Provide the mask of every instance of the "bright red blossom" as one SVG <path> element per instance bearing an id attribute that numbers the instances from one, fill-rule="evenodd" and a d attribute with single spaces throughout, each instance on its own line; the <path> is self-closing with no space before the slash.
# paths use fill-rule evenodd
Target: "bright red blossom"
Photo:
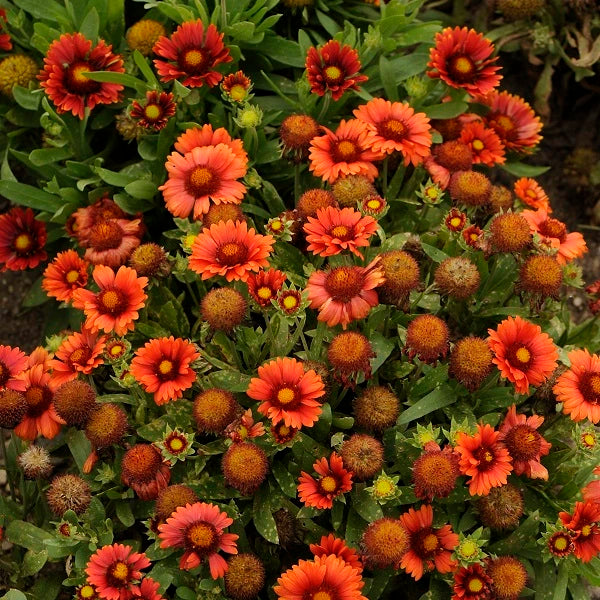
<path id="1" fill-rule="evenodd" d="M 488 600 L 491 596 L 491 587 L 492 580 L 480 564 L 473 564 L 466 567 L 462 567 L 455 573 L 454 578 L 453 593 L 452 600 Z"/>
<path id="2" fill-rule="evenodd" d="M 24 371 L 27 366 L 27 356 L 19 348 L 2 345 L 0 345 L 0 390 L 9 389 L 19 391 L 24 391 L 26 386 L 23 379 L 18 376 Z"/>
<path id="3" fill-rule="evenodd" d="M 572 516 L 568 513 L 560 511 L 559 516 L 564 526 L 575 534 L 572 537 L 575 557 L 581 559 L 585 564 L 600 553 L 600 527 L 597 525 L 600 520 L 600 505 L 588 501 L 584 502 L 576 502 L 574 511 Z"/>
<path id="4" fill-rule="evenodd" d="M 6 33 L 0 33 L 0 46 L 0 50 L 5 51 L 10 51 L 13 47 L 10 34 Z M 5 22 L 7 22 L 6 12 L 4 9 L 0 9 L 0 18 Z M 4 25 L 0 20 L 0 32 L 4 29 Z"/>
<path id="5" fill-rule="evenodd" d="M 147 92 L 144 105 L 134 100 L 131 107 L 130 116 L 137 121 L 139 126 L 157 131 L 163 129 L 166 125 L 169 119 L 175 114 L 177 106 L 172 93 L 160 92 L 153 90 Z"/>
<path id="6" fill-rule="evenodd" d="M 310 544 L 309 549 L 316 557 L 323 556 L 334 555 L 341 559 L 347 564 L 354 568 L 358 573 L 362 573 L 363 569 L 363 565 L 359 554 L 352 548 L 346 545 L 345 541 L 330 534 L 327 536 L 322 536 L 318 544 Z"/>
<path id="7" fill-rule="evenodd" d="M 147 568 L 151 564 L 144 553 L 134 553 L 132 547 L 121 544 L 114 544 L 101 547 L 91 556 L 85 570 L 88 582 L 95 587 L 98 594 L 106 600 L 130 600 L 133 594 L 139 595 L 139 587 L 138 583 L 142 576 L 141 570 Z"/>
<path id="8" fill-rule="evenodd" d="M 337 40 L 330 40 L 319 49 L 312 47 L 308 50 L 306 60 L 306 67 L 312 92 L 322 97 L 327 91 L 331 93 L 333 100 L 339 100 L 348 88 L 357 91 L 360 89 L 358 84 L 364 83 L 368 80 L 367 76 L 359 74 L 361 64 L 358 58 L 358 52 L 348 45 L 341 46 Z"/>
<path id="9" fill-rule="evenodd" d="M 149 577 L 145 577 L 141 582 L 139 589 L 139 595 L 135 595 L 135 600 L 166 600 L 158 591 L 160 587 L 160 583 L 156 581 Z"/>
<path id="10" fill-rule="evenodd" d="M 47 95 L 55 105 L 58 113 L 69 112 L 83 120 L 85 108 L 92 110 L 99 104 L 111 104 L 119 101 L 120 93 L 124 87 L 120 84 L 94 81 L 83 74 L 98 71 L 124 72 L 122 57 L 112 52 L 112 46 L 99 39 L 96 46 L 79 32 L 72 34 L 64 34 L 51 44 L 44 59 L 44 67 L 38 78 Z"/>
<path id="11" fill-rule="evenodd" d="M 311 506 L 320 509 L 331 509 L 335 498 L 351 490 L 352 486 L 352 473 L 344 468 L 342 458 L 334 452 L 329 456 L 329 462 L 325 457 L 318 459 L 312 466 L 319 476 L 317 480 L 303 470 L 299 479 L 298 492 L 300 500 L 307 506 Z"/>
<path id="12" fill-rule="evenodd" d="M 94 265 L 100 264 L 116 268 L 125 263 L 135 248 L 140 245 L 141 223 L 139 219 L 130 220 L 126 219 L 105 219 L 98 222 L 78 234 L 78 240 L 81 246 L 86 248 L 84 258 Z"/>
<path id="13" fill-rule="evenodd" d="M 470 146 L 474 164 L 480 163 L 492 167 L 497 164 L 504 164 L 506 160 L 504 146 L 498 136 L 493 129 L 486 128 L 480 121 L 473 121 L 464 125 L 459 138 L 459 141 Z"/>
<path id="14" fill-rule="evenodd" d="M 55 298 L 60 301 L 71 302 L 74 290 L 85 287 L 88 281 L 88 262 L 80 257 L 75 250 L 66 250 L 68 251 L 58 253 L 51 263 L 47 266 L 44 272 L 44 277 L 42 281 L 42 287 L 48 295 Z"/>
<path id="15" fill-rule="evenodd" d="M 419 580 L 423 575 L 425 570 L 430 570 L 434 568 L 441 573 L 447 573 L 452 571 L 456 564 L 451 558 L 452 552 L 459 542 L 459 536 L 453 532 L 450 525 L 445 525 L 440 528 L 432 528 L 433 520 L 433 510 L 431 505 L 423 505 L 417 510 L 411 508 L 399 517 L 402 524 L 410 534 L 410 542 L 409 549 L 402 558 L 401 565 L 415 580 Z"/>
<path id="16" fill-rule="evenodd" d="M 171 336 L 167 338 L 153 339 L 137 350 L 130 367 L 130 372 L 142 386 L 146 392 L 153 393 L 156 404 L 161 405 L 182 397 L 184 391 L 190 388 L 197 377 L 190 364 L 201 355 L 192 344 L 182 339 Z"/>
<path id="17" fill-rule="evenodd" d="M 256 301 L 258 305 L 264 308 L 272 306 L 271 301 L 276 299 L 277 295 L 283 284 L 287 278 L 286 274 L 276 269 L 269 269 L 267 270 L 261 270 L 256 273 L 249 274 L 246 282 L 250 296 Z"/>
<path id="18" fill-rule="evenodd" d="M 469 491 L 471 495 L 487 495 L 491 488 L 506 484 L 508 475 L 512 470 L 511 458 L 506 448 L 499 441 L 500 433 L 487 424 L 477 424 L 477 434 L 471 436 L 463 432 L 459 433 L 455 450 L 459 453 L 460 457 L 459 467 L 462 474 L 470 477 L 469 484 Z"/>
<path id="19" fill-rule="evenodd" d="M 154 46 L 152 51 L 158 56 L 166 60 L 155 59 L 154 64 L 162 82 L 168 82 L 178 78 L 185 87 L 200 87 L 205 84 L 210 87 L 216 86 L 221 80 L 223 75 L 214 69 L 218 64 L 231 62 L 232 58 L 227 47 L 223 43 L 224 33 L 219 33 L 215 25 L 211 23 L 206 29 L 201 20 L 186 22 L 177 27 L 171 37 L 161 36 Z"/>
<path id="20" fill-rule="evenodd" d="M 17 271 L 35 267 L 47 258 L 47 254 L 44 248 L 47 238 L 46 228 L 44 223 L 35 219 L 33 211 L 29 208 L 25 209 L 15 207 L 0 216 L 0 271 L 5 270 Z"/>

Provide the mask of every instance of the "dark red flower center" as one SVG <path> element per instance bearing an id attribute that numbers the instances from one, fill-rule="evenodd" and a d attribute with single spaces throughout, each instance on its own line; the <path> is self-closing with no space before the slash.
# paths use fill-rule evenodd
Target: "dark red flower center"
<path id="1" fill-rule="evenodd" d="M 486 471 L 492 468 L 495 464 L 495 454 L 493 448 L 484 446 L 482 446 L 473 452 L 474 457 L 478 460 L 478 471 Z"/>
<path id="2" fill-rule="evenodd" d="M 511 456 L 516 460 L 529 461 L 539 456 L 541 445 L 541 436 L 536 430 L 525 424 L 518 424 L 511 428 L 506 435 L 504 442 Z"/>
<path id="3" fill-rule="evenodd" d="M 471 82 L 475 79 L 477 72 L 476 66 L 473 60 L 469 56 L 462 54 L 456 54 L 449 57 L 446 62 L 446 67 L 453 80 L 462 83 Z"/>
<path id="4" fill-rule="evenodd" d="M 555 238 L 559 239 L 561 242 L 564 241 L 567 232 L 565 224 L 558 220 L 553 218 L 550 218 L 543 222 L 539 226 L 539 231 L 543 236 Z"/>
<path id="5" fill-rule="evenodd" d="M 437 550 L 440 548 L 439 540 L 432 528 L 428 527 L 422 529 L 411 536 L 411 547 L 416 554 L 423 559 L 427 559 L 435 555 Z"/>
<path id="6" fill-rule="evenodd" d="M 351 267 L 336 267 L 327 274 L 324 286 L 329 295 L 336 301 L 344 302 L 348 302 L 353 298 L 359 295 L 363 288 L 365 277 L 361 270 Z"/>
<path id="7" fill-rule="evenodd" d="M 46 411 L 50 405 L 52 398 L 52 394 L 50 390 L 47 386 L 31 385 L 24 394 L 28 405 L 27 414 L 30 417 L 38 417 Z"/>
<path id="8" fill-rule="evenodd" d="M 403 140 L 408 132 L 408 129 L 402 121 L 395 119 L 389 119 L 378 124 L 377 129 L 379 135 L 387 139 L 399 142 Z"/>
<path id="9" fill-rule="evenodd" d="M 215 527 L 210 523 L 203 521 L 198 521 L 189 526 L 185 533 L 186 546 L 201 557 L 204 557 L 216 552 L 219 546 L 220 537 Z"/>
<path id="10" fill-rule="evenodd" d="M 91 228 L 89 236 L 89 241 L 91 245 L 95 250 L 102 251 L 118 248 L 121 244 L 123 239 L 123 231 L 116 221 L 112 220 L 97 223 Z"/>
<path id="11" fill-rule="evenodd" d="M 115 561 L 107 570 L 106 576 L 107 582 L 111 587 L 122 588 L 127 587 L 130 579 L 130 569 L 128 564 L 122 561 Z"/>
<path id="12" fill-rule="evenodd" d="M 295 385 L 288 384 L 290 385 L 283 385 L 274 392 L 271 401 L 277 407 L 287 410 L 292 410 L 300 404 L 301 396 Z"/>
<path id="13" fill-rule="evenodd" d="M 493 128 L 503 140 L 511 140 L 517 138 L 516 123 L 507 115 L 497 113 L 488 116 L 488 119 Z"/>
<path id="14" fill-rule="evenodd" d="M 277 443 L 282 444 L 286 443 L 292 439 L 293 439 L 297 431 L 295 428 L 288 426 L 282 421 L 276 425 L 271 427 L 271 431 Z"/>
<path id="15" fill-rule="evenodd" d="M 22 232 L 14 238 L 13 244 L 13 248 L 18 255 L 22 256 L 26 256 L 31 253 L 33 249 L 34 243 L 32 236 L 28 233 Z"/>
<path id="16" fill-rule="evenodd" d="M 6 364 L 4 362 L 0 361 L 0 388 L 4 387 L 10 378 L 10 371 Z"/>
<path id="17" fill-rule="evenodd" d="M 101 83 L 88 78 L 82 73 L 94 71 L 94 69 L 90 63 L 86 61 L 78 61 L 67 67 L 65 74 L 65 87 L 71 94 L 82 95 L 89 94 L 97 92 L 101 88 Z"/>
<path id="18" fill-rule="evenodd" d="M 323 70 L 323 77 L 326 83 L 330 86 L 337 86 L 341 84 L 344 80 L 345 76 L 344 70 L 336 65 L 327 65 Z"/>
<path id="19" fill-rule="evenodd" d="M 188 193 L 196 198 L 214 194 L 217 190 L 219 186 L 219 177 L 210 167 L 199 165 L 192 169 L 188 176 L 186 186 Z"/>
<path id="20" fill-rule="evenodd" d="M 579 388 L 581 393 L 586 401 L 592 404 L 596 405 L 600 404 L 600 373 L 593 373 L 589 372 L 584 374 L 580 377 Z"/>
<path id="21" fill-rule="evenodd" d="M 98 297 L 98 307 L 101 312 L 114 315 L 120 313 L 124 308 L 126 300 L 124 295 L 120 290 L 112 288 L 114 289 L 107 289 L 101 292 Z"/>
<path id="22" fill-rule="evenodd" d="M 530 365 L 533 359 L 532 352 L 527 347 L 522 344 L 517 343 L 509 347 L 506 353 L 506 361 L 513 367 L 522 370 L 526 370 Z"/>
<path id="23" fill-rule="evenodd" d="M 199 75 L 206 72 L 211 60 L 211 56 L 209 51 L 203 48 L 194 47 L 182 51 L 179 55 L 178 60 L 178 64 L 181 70 L 191 75 Z"/>
<path id="24" fill-rule="evenodd" d="M 334 159 L 334 162 L 338 163 L 342 162 L 351 163 L 357 161 L 360 157 L 361 151 L 357 144 L 351 140 L 345 139 L 334 143 L 332 150 L 332 155 Z"/>
<path id="25" fill-rule="evenodd" d="M 320 493 L 324 495 L 334 494 L 339 490 L 340 485 L 338 481 L 334 476 L 330 474 L 322 477 L 318 482 L 318 488 Z"/>
<path id="26" fill-rule="evenodd" d="M 248 256 L 248 249 L 241 243 L 232 241 L 221 245 L 216 252 L 216 258 L 218 263 L 222 265 L 231 266 L 241 264 L 245 262 Z"/>
<path id="27" fill-rule="evenodd" d="M 164 357 L 157 363 L 155 373 L 159 380 L 164 381 L 169 381 L 174 379 L 177 375 L 179 370 L 177 362 Z"/>
<path id="28" fill-rule="evenodd" d="M 69 357 L 69 361 L 73 366 L 74 364 L 81 365 L 85 365 L 89 359 L 91 355 L 91 351 L 89 347 L 83 347 L 75 349 L 70 355 Z"/>
<path id="29" fill-rule="evenodd" d="M 348 241 L 354 237 L 354 228 L 345 226 L 340 224 L 333 227 L 327 233 L 334 238 L 338 239 L 341 241 Z"/>

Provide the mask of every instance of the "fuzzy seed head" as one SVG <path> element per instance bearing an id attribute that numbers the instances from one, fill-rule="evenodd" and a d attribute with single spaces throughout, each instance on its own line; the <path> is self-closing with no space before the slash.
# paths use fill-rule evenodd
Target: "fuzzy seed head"
<path id="1" fill-rule="evenodd" d="M 258 489 L 265 479 L 267 475 L 269 463 L 264 451 L 255 444 L 248 442 L 239 442 L 232 445 L 223 456 L 222 463 L 222 468 L 226 483 L 239 491 L 244 495 L 251 495 Z"/>
<path id="2" fill-rule="evenodd" d="M 128 426 L 127 416 L 124 410 L 116 404 L 108 403 L 97 406 L 88 419 L 85 430 L 85 434 L 94 448 L 104 448 L 120 442 L 125 434 Z"/>
<path id="3" fill-rule="evenodd" d="M 471 391 L 477 389 L 490 373 L 492 368 L 492 361 L 493 357 L 490 349 L 486 341 L 478 337 L 468 337 L 458 341 L 453 348 L 450 355 L 450 374 L 455 377 L 458 381 Z"/>
<path id="4" fill-rule="evenodd" d="M 6 389 L 0 392 L 0 427 L 12 429 L 19 424 L 27 411 L 28 405 L 25 396 L 21 393 L 14 390 Z"/>
<path id="5" fill-rule="evenodd" d="M 171 516 L 174 511 L 179 507 L 188 504 L 193 504 L 198 501 L 198 497 L 192 489 L 186 485 L 180 484 L 168 486 L 160 491 L 156 500 L 155 511 L 156 518 L 161 521 L 164 521 Z"/>
<path id="6" fill-rule="evenodd" d="M 488 565 L 486 570 L 488 575 L 492 578 L 492 588 L 498 600 L 515 600 L 522 592 L 527 582 L 527 573 L 524 566 L 520 561 L 513 557 L 507 556 L 502 556 L 491 561 Z"/>
<path id="7" fill-rule="evenodd" d="M 193 415 L 197 428 L 200 433 L 213 433 L 218 434 L 223 432 L 228 425 L 234 421 L 241 408 L 231 393 L 223 389 L 215 388 L 211 388 L 200 393 L 194 398 Z"/>
<path id="8" fill-rule="evenodd" d="M 384 273 L 385 281 L 379 288 L 382 300 L 388 303 L 398 305 L 404 302 L 407 298 L 410 292 L 418 288 L 420 281 L 420 270 L 417 261 L 407 252 L 400 250 L 393 250 L 380 254 L 380 265 Z"/>
<path id="9" fill-rule="evenodd" d="M 331 192 L 320 189 L 310 189 L 303 193 L 299 199 L 296 208 L 302 220 L 310 216 L 315 217 L 318 209 L 330 207 L 336 207 L 336 200 Z"/>
<path id="10" fill-rule="evenodd" d="M 91 493 L 90 486 L 81 478 L 75 475 L 70 474 L 60 475 L 55 477 L 46 493 L 48 504 L 51 510 L 56 516 L 61 517 L 68 510 L 72 510 L 78 515 L 83 514 L 89 506 L 91 501 Z"/>
<path id="11" fill-rule="evenodd" d="M 509 212 L 495 217 L 490 225 L 491 239 L 492 244 L 499 252 L 520 252 L 531 244 L 532 238 L 529 225 L 525 218 L 518 214 Z"/>
<path id="12" fill-rule="evenodd" d="M 228 561 L 228 569 L 224 577 L 225 588 L 227 596 L 233 600 L 252 600 L 258 596 L 259 592 L 263 589 L 265 581 L 265 569 L 261 560 L 253 554 L 247 553 L 242 553 L 230 557 Z"/>
<path id="13" fill-rule="evenodd" d="M 440 356 L 442 357 L 446 355 L 448 347 L 449 330 L 445 322 L 441 319 L 433 315 L 422 315 L 415 318 L 409 325 L 407 331 L 406 345 L 410 355 L 416 356 L 424 362 L 433 363 L 437 361 Z"/>
<path id="14" fill-rule="evenodd" d="M 370 196 L 377 195 L 376 189 L 367 177 L 360 175 L 347 175 L 338 179 L 332 186 L 332 192 L 335 199 L 341 207 L 349 207 L 356 208 L 359 202 Z"/>
<path id="15" fill-rule="evenodd" d="M 34 480 L 37 479 L 48 479 L 52 473 L 53 467 L 51 460 L 50 455 L 46 449 L 40 446 L 32 445 L 27 448 L 17 457 L 17 461 L 23 472 L 26 479 Z"/>
<path id="16" fill-rule="evenodd" d="M 241 323 L 245 316 L 247 307 L 247 303 L 242 294 L 233 288 L 229 287 L 212 289 L 204 298 L 201 303 L 201 312 L 203 319 L 207 321 L 212 329 L 228 333 Z"/>
<path id="17" fill-rule="evenodd" d="M 372 567 L 379 568 L 385 568 L 398 565 L 404 554 L 409 549 L 410 539 L 410 535 L 399 520 L 389 517 L 385 517 L 372 522 L 367 528 L 363 534 L 361 541 L 361 546 L 365 559 L 366 564 Z"/>
<path id="18" fill-rule="evenodd" d="M 467 171 L 471 169 L 472 163 L 472 153 L 469 146 L 457 140 L 451 140 L 434 147 L 432 153 L 437 163 L 451 172 L 460 171 Z"/>
<path id="19" fill-rule="evenodd" d="M 502 486 L 492 488 L 489 494 L 479 499 L 477 505 L 482 524 L 493 529 L 513 529 L 518 526 L 520 517 L 522 516 L 524 507 L 523 496 L 520 490 L 513 485 L 509 483 Z"/>
<path id="20" fill-rule="evenodd" d="M 92 387 L 84 381 L 75 379 L 64 383 L 56 389 L 53 399 L 55 409 L 58 414 L 68 425 L 77 426 L 81 426 L 85 425 L 93 410 L 96 404 L 96 394 Z"/>
<path id="21" fill-rule="evenodd" d="M 563 275 L 562 268 L 554 257 L 543 255 L 536 255 L 528 258 L 522 266 L 520 271 L 519 286 L 524 291 L 534 294 L 538 294 L 544 296 L 557 297 L 563 282 Z"/>
<path id="22" fill-rule="evenodd" d="M 380 441 L 369 435 L 357 433 L 352 435 L 348 440 L 344 441 L 341 447 L 340 452 L 345 468 L 352 472 L 354 481 L 365 481 L 375 476 L 382 469 L 384 462 L 384 448 Z"/>
<path id="23" fill-rule="evenodd" d="M 469 258 L 463 257 L 449 257 L 441 262 L 436 270 L 434 278 L 437 286 L 443 293 L 460 300 L 465 300 L 474 294 L 478 290 L 481 280 L 479 272 L 476 266 Z"/>
<path id="24" fill-rule="evenodd" d="M 449 185 L 449 190 L 451 198 L 457 202 L 465 205 L 474 207 L 486 205 L 489 201 L 491 190 L 491 183 L 488 177 L 482 173 L 475 171 L 470 170 L 466 171 L 459 171 L 452 174 Z"/>
<path id="25" fill-rule="evenodd" d="M 379 434 L 395 424 L 400 412 L 399 401 L 397 397 L 389 388 L 382 386 L 372 386 L 365 389 L 355 400 L 353 406 L 355 419 L 357 425 L 365 429 Z"/>

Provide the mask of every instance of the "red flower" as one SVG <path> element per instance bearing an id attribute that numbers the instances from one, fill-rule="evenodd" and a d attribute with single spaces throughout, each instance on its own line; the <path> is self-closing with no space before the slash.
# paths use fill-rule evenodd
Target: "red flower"
<path id="1" fill-rule="evenodd" d="M 120 92 L 124 86 L 120 84 L 94 81 L 85 76 L 84 73 L 98 71 L 124 72 L 122 57 L 112 52 L 112 47 L 101 40 L 93 47 L 92 41 L 87 39 L 80 33 L 64 34 L 51 44 L 44 59 L 44 67 L 38 78 L 47 95 L 55 105 L 58 113 L 69 112 L 83 120 L 85 107 L 91 110 L 98 104 L 111 104 L 119 101 Z"/>
<path id="2" fill-rule="evenodd" d="M 522 414 L 517 414 L 514 403 L 508 410 L 507 414 L 499 429 L 500 436 L 498 440 L 506 446 L 513 460 L 513 468 L 516 475 L 524 474 L 528 477 L 548 480 L 548 470 L 540 463 L 540 457 L 548 454 L 552 445 L 543 438 L 536 430 L 543 424 L 544 418 L 538 415 L 527 417 Z"/>
<path id="3" fill-rule="evenodd" d="M 321 413 L 321 405 L 317 399 L 325 395 L 325 387 L 321 378 L 312 369 L 305 372 L 302 363 L 293 358 L 286 357 L 273 360 L 258 368 L 258 378 L 252 378 L 246 393 L 251 398 L 262 402 L 258 408 L 259 412 L 271 419 L 272 423 L 276 424 L 282 421 L 289 427 L 299 428 L 303 426 L 312 427 Z"/>
<path id="4" fill-rule="evenodd" d="M 0 33 L 0 50 L 6 51 L 10 51 L 13 47 L 10 34 L 6 33 Z M 0 9 L 0 18 L 5 22 L 7 22 L 6 12 L 4 9 Z M 0 22 L 0 31 L 4 30 L 4 25 Z"/>
<path id="5" fill-rule="evenodd" d="M 502 77 L 497 72 L 501 67 L 493 65 L 498 57 L 490 58 L 494 48 L 491 42 L 481 34 L 472 29 L 456 27 L 452 28 L 448 27 L 436 34 L 434 47 L 430 49 L 430 61 L 427 66 L 433 70 L 427 72 L 429 77 L 442 79 L 447 85 L 456 88 L 462 88 L 472 95 L 488 93 L 497 87 Z"/>
<path id="6" fill-rule="evenodd" d="M 553 212 L 551 208 L 549 198 L 543 188 L 532 178 L 523 177 L 515 182 L 514 187 L 515 194 L 526 204 L 534 208 L 543 210 L 549 213 Z"/>
<path id="7" fill-rule="evenodd" d="M 182 397 L 183 391 L 191 387 L 196 378 L 195 371 L 188 365 L 200 356 L 193 344 L 182 339 L 171 336 L 167 338 L 153 339 L 146 343 L 144 347 L 137 350 L 136 354 L 131 363 L 130 372 L 146 391 L 154 394 L 154 401 L 158 406 Z"/>
<path id="8" fill-rule="evenodd" d="M 17 207 L 0 216 L 0 270 L 8 270 L 17 271 L 35 267 L 42 261 L 46 260 L 47 254 L 43 248 L 46 242 L 47 236 L 45 224 L 35 219 L 33 211 L 29 208 L 25 209 Z"/>
<path id="9" fill-rule="evenodd" d="M 88 281 L 88 262 L 80 257 L 75 250 L 67 250 L 67 251 L 59 253 L 47 267 L 44 272 L 44 276 L 42 282 L 42 288 L 46 291 L 47 295 L 55 298 L 60 301 L 71 302 L 74 290 L 85 287 Z"/>
<path id="10" fill-rule="evenodd" d="M 225 435 L 235 442 L 242 442 L 255 437 L 259 437 L 265 434 L 264 424 L 259 422 L 255 424 L 251 409 L 247 409 L 240 418 L 229 424 L 225 430 Z"/>
<path id="11" fill-rule="evenodd" d="M 404 555 L 401 561 L 401 566 L 417 581 L 423 576 L 424 570 L 431 570 L 435 567 L 438 572 L 443 573 L 451 572 L 456 564 L 451 558 L 452 552 L 459 542 L 459 536 L 453 532 L 450 525 L 445 525 L 440 528 L 432 528 L 433 520 L 433 510 L 431 505 L 423 505 L 417 510 L 411 509 L 399 517 L 402 524 L 410 534 L 410 542 L 409 549 Z"/>
<path id="12" fill-rule="evenodd" d="M 238 534 L 224 533 L 224 529 L 232 524 L 233 520 L 215 505 L 201 502 L 178 507 L 166 522 L 158 526 L 161 549 L 173 547 L 186 548 L 180 560 L 180 568 L 187 570 L 194 569 L 207 559 L 209 563 L 211 575 L 215 580 L 227 573 L 228 566 L 225 560 L 217 553 L 221 551 L 231 554 L 238 554 L 236 542 Z"/>
<path id="13" fill-rule="evenodd" d="M 469 491 L 471 495 L 487 495 L 492 487 L 497 487 L 507 483 L 507 476 L 512 471 L 511 458 L 506 448 L 498 440 L 500 433 L 487 424 L 483 425 L 477 424 L 477 434 L 471 436 L 463 432 L 459 433 L 455 450 L 461 455 L 459 466 L 462 474 L 471 477 L 469 481 Z"/>
<path id="14" fill-rule="evenodd" d="M 154 59 L 154 64 L 163 82 L 167 82 L 175 79 L 183 79 L 180 83 L 191 88 L 200 87 L 205 84 L 212 88 L 218 84 L 223 76 L 214 69 L 218 64 L 231 62 L 232 58 L 227 47 L 223 43 L 224 34 L 219 32 L 214 24 L 210 24 L 206 30 L 202 21 L 198 19 L 180 25 L 170 38 L 161 36 L 154 46 L 153 51 L 156 55 L 167 60 Z"/>
<path id="15" fill-rule="evenodd" d="M 149 577 L 145 577 L 142 581 L 139 587 L 139 595 L 135 595 L 135 600 L 166 600 L 158 591 L 160 587 L 160 583 L 156 581 Z"/>
<path id="16" fill-rule="evenodd" d="M 49 361 L 49 365 L 53 372 L 51 381 L 54 388 L 64 383 L 77 378 L 80 373 L 88 375 L 98 366 L 104 362 L 102 355 L 106 344 L 107 336 L 97 333 L 92 333 L 83 327 L 81 331 L 74 333 L 62 342 L 53 359 Z"/>
<path id="17" fill-rule="evenodd" d="M 361 88 L 357 85 L 367 81 L 369 77 L 359 74 L 361 66 L 357 51 L 348 45 L 341 46 L 338 41 L 330 40 L 319 49 L 312 47 L 308 50 L 306 60 L 306 67 L 312 92 L 322 97 L 327 91 L 331 92 L 333 100 L 339 100 L 348 88 L 357 91 Z"/>
<path id="18" fill-rule="evenodd" d="M 576 502 L 574 511 L 572 516 L 568 513 L 560 511 L 559 516 L 564 526 L 576 535 L 573 535 L 574 553 L 576 557 L 581 559 L 584 563 L 589 561 L 600 553 L 600 527 L 597 525 L 600 520 L 600 505 L 588 501 L 584 502 Z"/>
<path id="19" fill-rule="evenodd" d="M 26 354 L 19 349 L 8 346 L 0 345 L 0 390 L 9 389 L 19 391 L 24 391 L 26 387 L 25 381 L 18 376 L 26 369 L 28 360 Z"/>
<path id="20" fill-rule="evenodd" d="M 78 240 L 81 246 L 87 249 L 83 257 L 93 264 L 99 264 L 111 267 L 117 268 L 125 263 L 135 248 L 140 245 L 141 228 L 139 219 L 132 220 L 122 219 L 108 219 L 98 221 L 93 225 L 78 233 Z"/>
<path id="21" fill-rule="evenodd" d="M 352 548 L 346 545 L 345 541 L 331 534 L 327 536 L 322 536 L 318 544 L 310 544 L 310 550 L 316 557 L 333 555 L 343 560 L 348 565 L 355 569 L 358 573 L 362 573 L 363 569 L 363 565 L 359 554 Z"/>
<path id="22" fill-rule="evenodd" d="M 317 255 L 324 256 L 332 256 L 348 250 L 360 258 L 364 258 L 358 247 L 368 247 L 369 239 L 377 229 L 377 221 L 369 216 L 362 216 L 361 213 L 349 207 L 345 208 L 328 207 L 317 210 L 317 217 L 307 217 L 308 222 L 304 226 L 304 231 L 306 235 L 306 240 L 309 244 L 307 249 Z"/>
<path id="23" fill-rule="evenodd" d="M 517 393 L 524 394 L 528 393 L 530 384 L 536 386 L 544 382 L 557 366 L 558 353 L 552 339 L 537 325 L 518 317 L 509 317 L 500 323 L 496 330 L 488 329 L 489 337 L 488 342 L 495 356 L 493 361 L 498 367 L 503 377 L 514 383 Z"/>
<path id="24" fill-rule="evenodd" d="M 168 121 L 175 113 L 177 107 L 172 93 L 160 92 L 154 90 L 146 92 L 146 100 L 143 106 L 137 101 L 133 100 L 130 116 L 137 121 L 139 126 L 157 131 L 163 129 L 166 125 Z"/>
<path id="25" fill-rule="evenodd" d="M 138 310 L 144 306 L 147 296 L 143 291 L 149 280 L 145 277 L 137 277 L 137 271 L 122 265 L 116 273 L 110 267 L 99 265 L 94 268 L 92 276 L 99 288 L 97 293 L 84 289 L 77 289 L 73 294 L 73 303 L 75 307 L 83 310 L 87 318 L 84 326 L 94 332 L 100 329 L 108 333 L 113 331 L 118 335 L 123 335 L 135 328 L 133 323 L 139 316 Z"/>
<path id="26" fill-rule="evenodd" d="M 466 567 L 462 567 L 455 573 L 452 600 L 488 600 L 491 596 L 491 587 L 492 579 L 488 576 L 483 568 L 478 564 L 473 564 Z"/>
<path id="27" fill-rule="evenodd" d="M 90 557 L 85 570 L 88 582 L 95 587 L 98 594 L 106 600 L 129 600 L 133 594 L 139 596 L 139 587 L 137 583 L 142 577 L 141 569 L 145 569 L 151 564 L 144 553 L 134 553 L 132 547 L 121 544 L 104 545 Z"/>
<path id="28" fill-rule="evenodd" d="M 249 295 L 263 308 L 271 307 L 271 300 L 276 299 L 277 295 L 283 284 L 287 278 L 284 272 L 274 269 L 261 270 L 256 273 L 249 274 L 246 282 L 248 287 Z"/>
<path id="29" fill-rule="evenodd" d="M 470 147 L 474 164 L 480 163 L 492 167 L 497 164 L 504 164 L 506 160 L 504 146 L 502 142 L 493 129 L 488 129 L 479 120 L 464 124 L 459 140 Z"/>
<path id="30" fill-rule="evenodd" d="M 325 457 L 318 459 L 312 466 L 319 476 L 318 481 L 303 470 L 299 479 L 298 492 L 300 500 L 307 506 L 311 506 L 319 509 L 332 508 L 334 499 L 340 495 L 351 490 L 352 486 L 352 473 L 344 468 L 342 458 L 334 452 L 330 455 L 329 462 Z"/>

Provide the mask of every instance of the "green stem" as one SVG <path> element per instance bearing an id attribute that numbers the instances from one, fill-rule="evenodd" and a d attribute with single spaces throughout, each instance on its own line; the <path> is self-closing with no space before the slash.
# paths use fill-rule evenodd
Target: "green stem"
<path id="1" fill-rule="evenodd" d="M 224 30 L 227 26 L 227 10 L 226 3 L 227 5 L 227 0 L 221 0 L 221 11 L 222 27 Z"/>
<path id="2" fill-rule="evenodd" d="M 309 356 L 309 350 L 307 342 L 304 333 L 303 329 L 304 329 L 303 325 L 298 318 L 299 317 L 295 317 L 294 321 L 297 328 L 299 328 L 300 332 L 301 341 L 305 352 L 307 357 Z"/>
<path id="3" fill-rule="evenodd" d="M 326 93 L 324 97 L 322 107 L 318 117 L 317 120 L 320 124 L 324 118 L 328 111 L 331 99 L 331 95 L 330 93 Z"/>
<path id="4" fill-rule="evenodd" d="M 196 294 L 190 284 L 186 282 L 186 286 L 193 300 L 195 306 L 199 306 L 200 302 Z"/>
<path id="5" fill-rule="evenodd" d="M 6 444 L 5 432 L 3 428 L 0 428 L 0 435 L 2 438 L 0 441 L 0 452 L 1 450 L 3 464 L 7 474 L 7 478 L 9 486 L 11 497 L 14 502 L 16 499 L 12 475 L 9 468 L 6 448 L 5 444 Z"/>

